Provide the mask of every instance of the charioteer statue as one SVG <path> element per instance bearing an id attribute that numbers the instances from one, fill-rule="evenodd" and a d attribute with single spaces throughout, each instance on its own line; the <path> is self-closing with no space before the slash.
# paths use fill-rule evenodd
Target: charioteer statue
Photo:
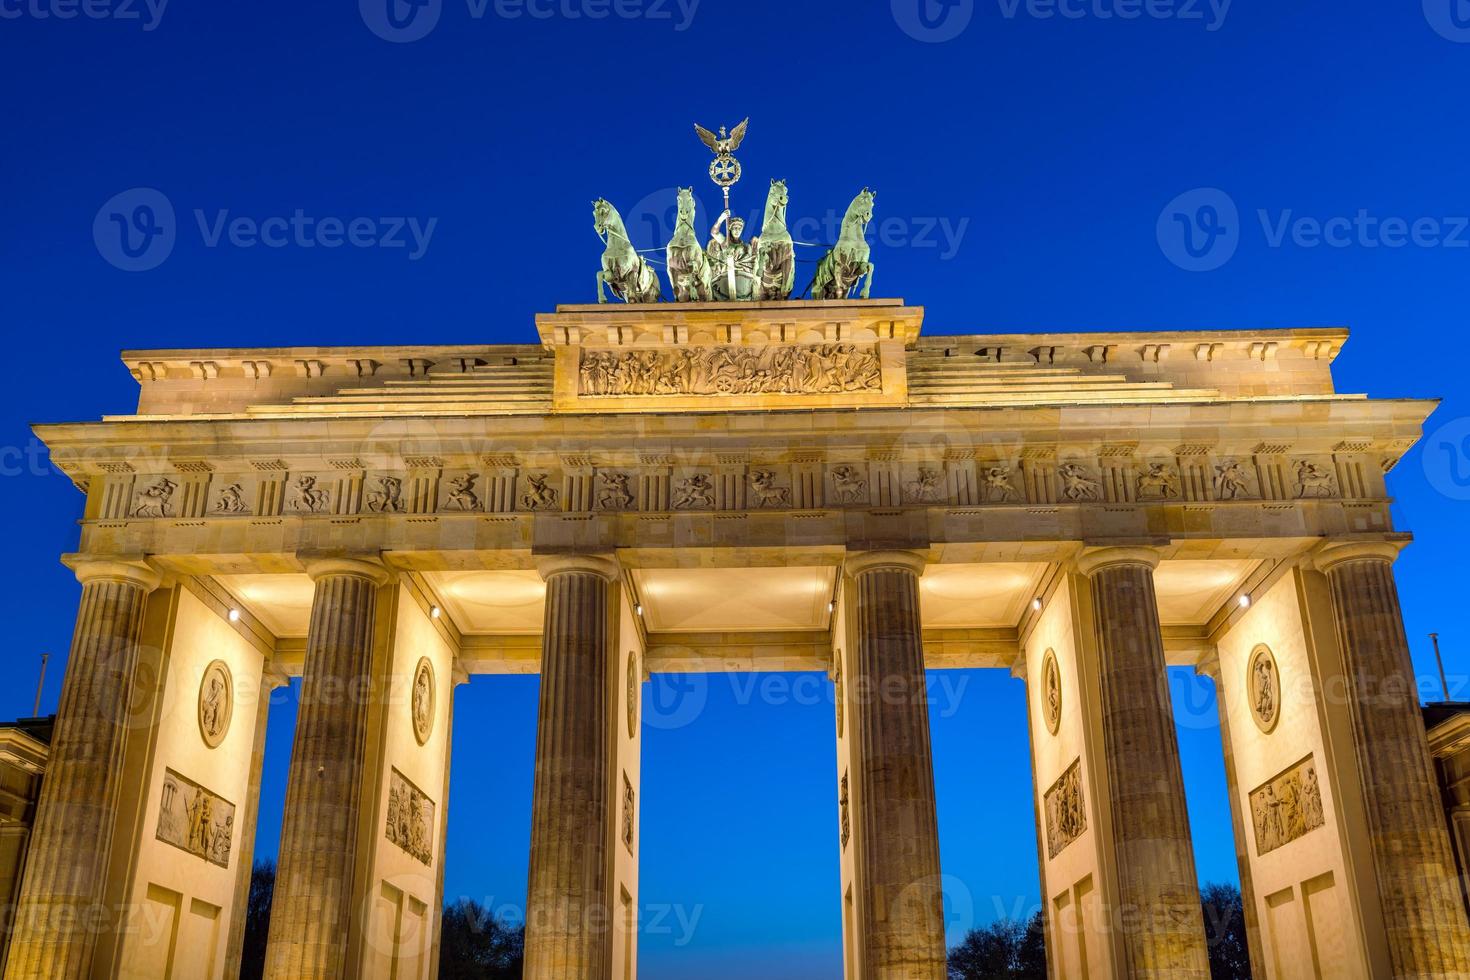
<path id="1" fill-rule="evenodd" d="M 785 222 L 789 195 L 785 181 L 772 180 L 760 235 L 745 240 L 745 221 L 732 211 L 729 191 L 742 177 L 742 167 L 733 154 L 746 137 L 748 118 L 729 132 L 722 126 L 718 134 L 695 124 L 697 135 L 716 156 L 708 171 L 713 182 L 723 190 L 724 209 L 711 229 L 708 244 L 700 248 L 695 227 L 696 204 L 692 188 L 680 188 L 675 231 L 664 252 L 673 302 L 735 302 L 790 300 L 795 282 L 795 246 Z M 802 295 L 821 300 L 849 298 L 856 289 L 860 298 L 869 298 L 874 269 L 865 233 L 873 217 L 875 195 L 865 188 L 848 208 L 837 243 L 818 261 L 815 276 Z M 656 303 L 663 297 L 656 269 L 631 243 L 617 211 L 605 199 L 595 202 L 595 227 L 606 246 L 598 279 L 598 302 L 608 302 L 607 292 L 629 303 Z"/>

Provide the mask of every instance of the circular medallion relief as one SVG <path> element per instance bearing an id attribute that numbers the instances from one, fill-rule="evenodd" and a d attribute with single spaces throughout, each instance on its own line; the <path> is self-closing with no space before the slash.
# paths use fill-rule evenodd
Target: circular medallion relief
<path id="1" fill-rule="evenodd" d="M 1044 721 L 1048 731 L 1055 736 L 1059 729 L 1062 706 L 1062 693 L 1059 669 L 1054 651 L 1048 648 L 1044 656 L 1042 667 L 1042 706 Z"/>
<path id="2" fill-rule="evenodd" d="M 433 667 L 428 657 L 420 658 L 414 674 L 411 701 L 411 719 L 416 739 L 421 746 L 427 742 L 433 729 L 435 709 L 435 692 Z"/>
<path id="3" fill-rule="evenodd" d="M 232 719 L 233 703 L 233 678 L 228 666 L 223 660 L 214 660 L 205 668 L 201 681 L 198 702 L 198 719 L 201 735 L 206 745 L 211 748 L 219 746 L 226 736 Z"/>
<path id="4" fill-rule="evenodd" d="M 627 726 L 629 738 L 635 738 L 637 734 L 639 705 L 641 692 L 641 680 L 636 653 L 630 651 L 628 659 L 626 701 Z"/>
<path id="5" fill-rule="evenodd" d="M 1262 732 L 1269 733 L 1274 730 L 1279 719 L 1281 703 L 1281 687 L 1279 669 L 1272 652 L 1265 644 L 1255 647 L 1248 664 L 1247 689 L 1253 718 Z"/>

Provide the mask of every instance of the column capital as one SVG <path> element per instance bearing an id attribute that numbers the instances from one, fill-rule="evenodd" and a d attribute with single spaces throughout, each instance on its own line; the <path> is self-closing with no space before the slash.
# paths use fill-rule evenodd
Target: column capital
<path id="1" fill-rule="evenodd" d="M 156 590 L 162 585 L 163 576 L 140 560 L 94 559 L 69 556 L 63 561 L 73 572 L 82 585 L 105 581 L 118 582 L 138 587 L 146 593 Z"/>
<path id="2" fill-rule="evenodd" d="M 330 557 L 312 557 L 304 559 L 306 573 L 314 583 L 330 577 L 344 576 L 367 579 L 376 586 L 383 586 L 392 579 L 393 573 L 377 559 L 366 558 Z"/>
<path id="3" fill-rule="evenodd" d="M 566 573 L 588 573 L 597 575 L 610 582 L 616 581 L 620 575 L 620 567 L 615 558 L 607 555 L 577 554 L 543 556 L 537 560 L 537 570 L 543 580 L 549 581 L 554 575 Z"/>
<path id="4" fill-rule="evenodd" d="M 1325 541 L 1311 556 L 1310 560 L 1318 570 L 1325 573 L 1344 562 L 1359 560 L 1374 560 L 1392 564 L 1408 541 L 1338 539 Z"/>
<path id="5" fill-rule="evenodd" d="M 1123 564 L 1143 564 L 1154 570 L 1161 560 L 1161 550 L 1155 546 L 1108 546 L 1086 547 L 1079 552 L 1075 559 L 1078 571 L 1088 577 L 1107 567 Z"/>
<path id="6" fill-rule="evenodd" d="M 892 569 L 909 571 L 921 577 L 927 564 L 925 557 L 917 551 L 874 551 L 850 553 L 845 557 L 844 568 L 847 575 L 858 576 L 865 572 L 880 569 Z"/>

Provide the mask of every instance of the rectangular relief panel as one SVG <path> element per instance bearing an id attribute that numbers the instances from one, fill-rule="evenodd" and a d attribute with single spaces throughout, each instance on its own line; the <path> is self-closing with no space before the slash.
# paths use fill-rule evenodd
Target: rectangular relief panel
<path id="1" fill-rule="evenodd" d="M 386 822 L 386 836 L 389 841 L 425 865 L 432 864 L 432 849 L 435 803 L 394 767 L 391 771 L 388 811 Z"/>
<path id="2" fill-rule="evenodd" d="M 229 868 L 235 812 L 235 805 L 202 786 L 170 769 L 166 768 L 157 823 L 156 838 L 223 868 Z"/>
<path id="3" fill-rule="evenodd" d="M 1309 756 L 1251 792 L 1250 802 L 1257 854 L 1263 855 L 1294 841 L 1323 826 L 1325 822 L 1322 800 L 1313 756 Z"/>
<path id="4" fill-rule="evenodd" d="M 1048 856 L 1053 859 L 1086 831 L 1087 825 L 1080 774 L 1080 759 L 1074 761 L 1045 794 L 1045 808 Z"/>

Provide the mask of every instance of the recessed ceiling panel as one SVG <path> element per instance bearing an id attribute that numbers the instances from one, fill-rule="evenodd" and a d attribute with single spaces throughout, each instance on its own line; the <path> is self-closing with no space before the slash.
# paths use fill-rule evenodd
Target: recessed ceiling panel
<path id="1" fill-rule="evenodd" d="M 1182 560 L 1161 562 L 1154 576 L 1161 625 L 1198 625 L 1207 623 L 1216 612 L 1234 597 L 1256 565 L 1256 561 L 1247 559 L 1223 560 Z"/>
<path id="2" fill-rule="evenodd" d="M 437 595 L 458 629 L 465 634 L 538 634 L 543 630 L 545 585 L 536 570 L 477 570 L 473 571 L 446 571 L 425 573 L 424 578 Z"/>
<path id="3" fill-rule="evenodd" d="M 824 629 L 829 623 L 828 605 L 832 598 L 836 571 L 833 567 L 773 567 L 761 568 L 637 569 L 634 574 L 648 630 L 659 632 L 699 632 Z"/>
<path id="4" fill-rule="evenodd" d="M 308 635 L 315 588 L 310 578 L 303 574 L 246 574 L 219 576 L 216 580 L 241 602 L 245 609 L 278 638 L 304 638 Z"/>
<path id="5" fill-rule="evenodd" d="M 1026 606 L 1035 595 L 1047 565 L 1043 563 L 977 563 L 973 564 L 935 564 L 927 567 L 921 580 L 921 613 L 923 626 L 950 628 L 1009 628 L 1017 625 Z"/>

